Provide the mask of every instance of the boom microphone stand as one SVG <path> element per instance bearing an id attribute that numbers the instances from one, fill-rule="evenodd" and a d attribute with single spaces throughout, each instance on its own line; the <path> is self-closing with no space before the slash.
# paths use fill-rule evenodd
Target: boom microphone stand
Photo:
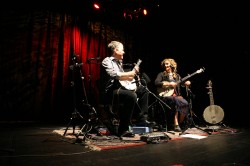
<path id="1" fill-rule="evenodd" d="M 92 129 L 95 129 L 100 136 L 100 132 L 98 131 L 97 130 L 97 126 L 100 125 L 100 121 L 98 117 L 97 118 L 97 113 L 94 107 L 90 105 L 88 99 L 85 87 L 85 84 L 83 84 L 83 89 L 85 97 L 85 103 L 83 103 L 83 105 L 85 108 L 87 112 L 87 118 L 86 122 L 82 127 L 78 133 L 76 134 L 76 138 L 77 138 L 76 142 L 78 142 L 80 141 L 79 136 L 82 135 L 83 135 L 83 139 L 81 140 L 85 141 L 87 137 L 88 139 L 89 133 Z M 91 90 L 92 87 L 90 86 L 92 85 L 91 66 L 90 65 L 92 60 L 96 60 L 97 61 L 101 58 L 97 57 L 99 58 L 91 58 L 87 60 L 87 62 L 89 66 L 89 95 L 93 96 L 92 95 Z"/>
<path id="2" fill-rule="evenodd" d="M 66 134 L 68 129 L 71 124 L 73 125 L 73 133 L 76 137 L 77 138 L 76 141 L 79 142 L 79 136 L 82 135 L 83 135 L 83 140 L 85 140 L 88 135 L 88 133 L 95 127 L 93 127 L 97 121 L 98 120 L 96 114 L 95 108 L 93 107 L 89 104 L 87 95 L 84 82 L 84 78 L 80 69 L 80 66 L 82 66 L 82 63 L 77 63 L 77 58 L 75 54 L 72 60 L 73 60 L 74 64 L 69 67 L 72 71 L 73 69 L 73 80 L 71 81 L 71 85 L 74 89 L 73 88 L 73 93 L 74 107 L 75 107 L 69 122 L 63 135 L 64 137 Z M 75 74 L 79 74 L 81 79 L 81 84 L 84 96 L 85 96 L 85 99 L 81 101 L 80 106 L 83 110 L 83 116 L 81 115 L 77 109 L 76 96 L 76 79 Z M 79 120 L 80 118 L 82 127 L 81 128 L 77 134 L 75 134 L 75 131 L 76 121 L 78 118 Z"/>
<path id="3" fill-rule="evenodd" d="M 152 103 L 149 107 L 149 108 L 153 106 L 153 105 L 157 103 L 158 104 L 160 105 L 163 111 L 164 115 L 164 122 L 166 125 L 165 127 L 166 129 L 165 131 L 167 132 L 167 124 L 166 112 L 165 108 L 170 109 L 168 110 L 172 110 L 172 108 L 163 101 L 157 96 L 152 92 L 150 91 L 146 85 L 147 85 L 147 81 L 145 79 L 141 79 L 139 80 L 144 82 L 144 83 L 140 85 L 142 86 L 146 87 L 145 88 L 149 93 L 150 94 L 156 99 L 156 101 Z M 147 78 L 147 75 L 144 74 L 144 78 L 146 76 Z"/>
<path id="4" fill-rule="evenodd" d="M 197 125 L 195 124 L 193 116 L 194 118 L 194 115 L 197 119 L 198 118 L 196 114 L 193 112 L 192 107 L 192 98 L 194 98 L 194 95 L 190 89 L 191 88 L 186 87 L 186 91 L 188 99 L 189 107 L 189 114 L 186 120 L 187 125 L 185 130 L 181 132 L 183 133 L 180 134 L 183 134 L 188 128 L 193 127 L 194 127 L 207 133 L 210 135 L 211 134 L 210 132 L 205 130 L 201 128 Z"/>

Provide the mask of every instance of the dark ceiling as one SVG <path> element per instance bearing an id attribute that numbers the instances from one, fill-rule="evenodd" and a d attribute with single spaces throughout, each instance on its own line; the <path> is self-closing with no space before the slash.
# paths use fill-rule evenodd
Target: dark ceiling
<path id="1" fill-rule="evenodd" d="M 239 19 L 237 18 L 243 19 L 248 18 L 249 12 L 248 8 L 249 6 L 248 4 L 241 2 L 220 2 L 212 3 L 201 1 L 203 2 L 181 2 L 161 0 L 45 0 L 31 1 L 25 0 L 23 1 L 7 1 L 1 5 L 1 13 L 5 10 L 18 9 L 22 10 L 26 9 L 31 10 L 45 9 L 49 9 L 59 11 L 68 12 L 76 15 L 83 16 L 90 19 L 100 19 L 103 21 L 147 21 L 151 24 L 155 22 L 161 23 L 161 25 L 168 24 L 179 24 L 184 21 L 184 23 L 191 21 L 191 23 L 206 20 L 210 21 L 215 22 L 219 19 L 224 19 L 233 20 L 234 18 Z M 99 2 L 101 6 L 100 10 L 93 10 L 93 2 Z M 145 8 L 149 11 L 147 16 L 143 16 L 139 10 Z M 131 14 L 133 18 L 129 17 L 124 17 L 124 13 Z"/>

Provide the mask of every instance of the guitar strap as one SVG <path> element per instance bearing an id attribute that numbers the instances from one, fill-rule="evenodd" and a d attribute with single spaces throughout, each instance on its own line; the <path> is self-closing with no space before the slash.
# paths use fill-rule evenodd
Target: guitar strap
<path id="1" fill-rule="evenodd" d="M 123 68 L 122 67 L 122 62 L 118 60 L 116 62 L 120 70 L 120 72 L 124 72 Z"/>
<path id="2" fill-rule="evenodd" d="M 177 96 L 181 96 L 181 91 L 180 87 L 182 83 L 179 83 L 175 89 L 175 93 Z M 176 76 L 176 82 L 181 81 L 181 77 L 178 73 Z"/>

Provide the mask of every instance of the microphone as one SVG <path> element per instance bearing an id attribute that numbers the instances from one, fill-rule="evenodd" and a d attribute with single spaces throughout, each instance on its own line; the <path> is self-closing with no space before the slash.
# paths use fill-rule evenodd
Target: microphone
<path id="1" fill-rule="evenodd" d="M 151 82 L 151 80 L 146 73 L 142 73 L 142 80 L 143 78 L 146 82 L 147 83 Z"/>
<path id="2" fill-rule="evenodd" d="M 102 58 L 98 57 L 96 58 L 90 58 L 86 61 L 96 60 L 100 60 Z"/>
<path id="3" fill-rule="evenodd" d="M 69 66 L 69 67 L 72 71 L 74 68 L 75 67 L 79 67 L 83 65 L 83 63 L 76 63 L 74 64 Z"/>
<path id="4" fill-rule="evenodd" d="M 132 82 L 130 83 L 136 83 L 140 82 L 140 80 L 136 80 Z"/>
<path id="5" fill-rule="evenodd" d="M 190 97 L 195 98 L 195 96 L 190 89 L 191 88 L 187 88 L 187 93 Z"/>
<path id="6" fill-rule="evenodd" d="M 79 58 L 79 55 L 75 54 L 73 54 L 73 56 L 72 60 L 76 60 L 78 56 Z"/>
<path id="7" fill-rule="evenodd" d="M 83 63 L 76 63 L 75 66 L 79 67 L 83 65 Z"/>

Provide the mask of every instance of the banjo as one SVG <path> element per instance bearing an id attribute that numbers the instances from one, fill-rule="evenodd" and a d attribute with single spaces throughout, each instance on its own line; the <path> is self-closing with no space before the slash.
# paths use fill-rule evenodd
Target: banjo
<path id="1" fill-rule="evenodd" d="M 137 83 L 135 82 L 137 82 L 134 78 L 132 81 L 124 80 L 120 81 L 122 80 L 119 80 L 121 87 L 122 85 L 125 89 L 135 91 L 137 88 Z M 138 59 L 136 66 L 139 66 L 141 64 L 142 60 Z"/>
<path id="2" fill-rule="evenodd" d="M 219 106 L 214 104 L 214 101 L 212 89 L 212 84 L 211 80 L 208 81 L 208 85 L 207 89 L 210 91 L 208 92 L 210 99 L 210 106 L 206 107 L 203 113 L 203 117 L 205 121 L 211 124 L 215 124 L 219 123 L 223 120 L 224 116 L 224 112 L 222 108 Z"/>
<path id="3" fill-rule="evenodd" d="M 161 88 L 157 88 L 157 90 L 159 94 L 159 96 L 163 97 L 172 96 L 174 93 L 175 89 L 172 87 L 159 87 Z M 205 69 L 204 68 L 200 68 L 200 69 L 191 74 L 188 75 L 175 83 L 179 84 L 180 84 L 180 83 L 185 81 L 191 77 L 197 74 L 204 72 Z M 163 82 L 165 82 L 164 80 Z"/>

